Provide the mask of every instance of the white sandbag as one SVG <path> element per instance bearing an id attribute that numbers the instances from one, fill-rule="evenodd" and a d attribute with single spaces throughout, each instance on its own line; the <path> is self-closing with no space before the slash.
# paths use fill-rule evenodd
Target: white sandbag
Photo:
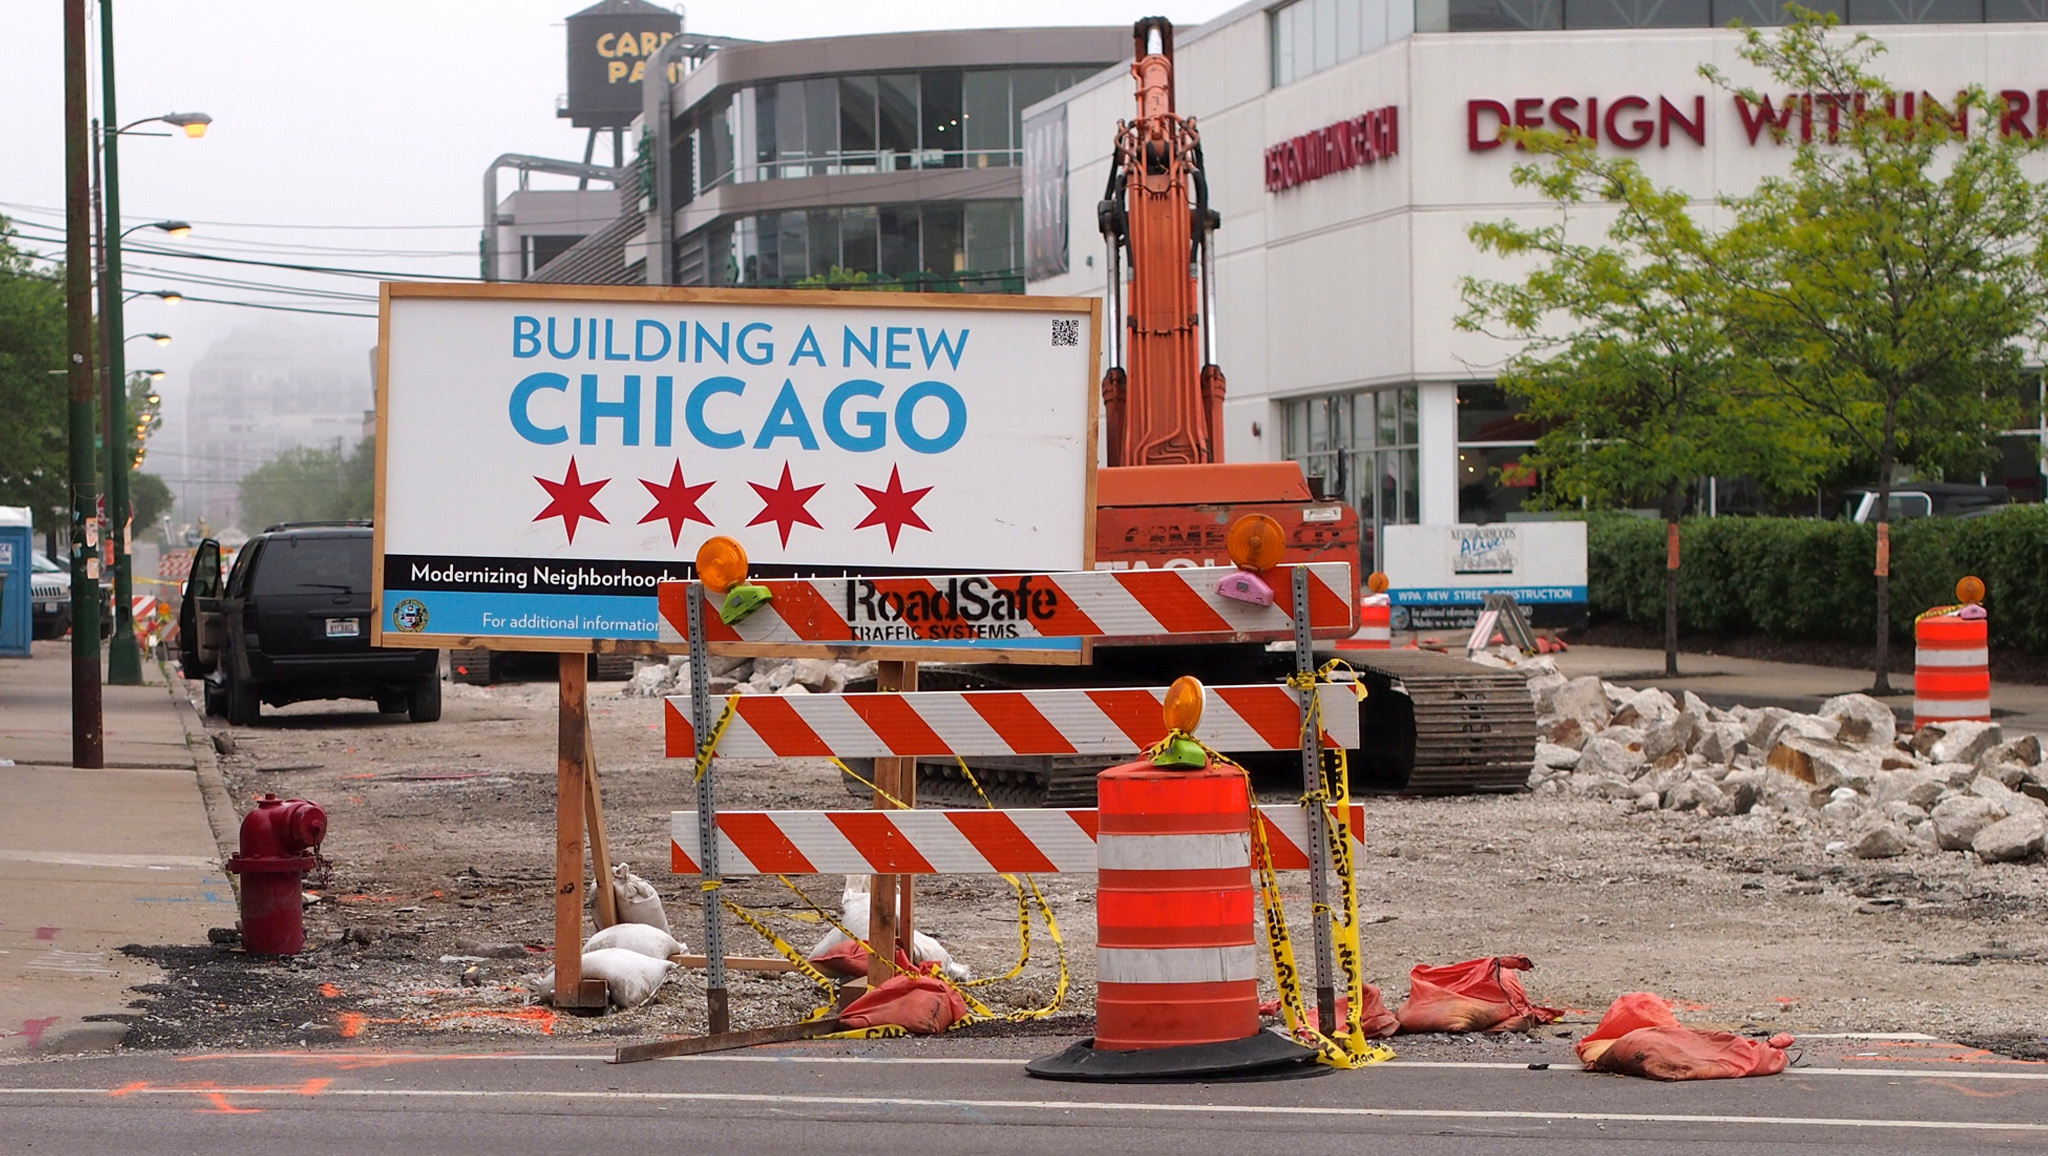
<path id="1" fill-rule="evenodd" d="M 619 922 L 652 926 L 672 935 L 672 929 L 658 893 L 646 880 L 630 872 L 628 864 L 618 863 L 612 868 L 614 892 Z"/>
<path id="2" fill-rule="evenodd" d="M 871 905 L 869 891 L 870 876 L 848 875 L 842 894 L 841 923 L 857 933 L 866 933 L 870 925 Z M 956 963 L 948 950 L 933 937 L 921 931 L 913 933 L 912 953 L 913 963 L 920 966 L 928 962 L 939 962 L 945 975 L 955 982 L 962 982 L 971 977 L 971 971 L 965 965 Z M 809 952 L 809 958 L 816 958 L 839 943 L 848 941 L 848 937 L 835 926 Z"/>
<path id="3" fill-rule="evenodd" d="M 582 973 L 585 978 L 603 979 L 607 984 L 609 1001 L 620 1009 L 636 1008 L 650 1001 L 676 965 L 665 959 L 659 960 L 622 948 L 607 948 L 584 953 L 582 957 Z M 536 1002 L 548 1002 L 553 994 L 555 974 L 553 968 L 529 981 L 536 990 Z"/>
<path id="4" fill-rule="evenodd" d="M 599 931 L 587 940 L 583 948 L 586 953 L 607 949 L 623 949 L 655 959 L 666 959 L 673 955 L 687 954 L 687 947 L 669 933 L 659 928 L 637 923 L 621 923 Z"/>

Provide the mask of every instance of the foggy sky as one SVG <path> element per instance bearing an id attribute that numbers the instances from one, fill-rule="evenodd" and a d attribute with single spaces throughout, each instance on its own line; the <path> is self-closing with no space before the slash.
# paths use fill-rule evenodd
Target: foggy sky
<path id="1" fill-rule="evenodd" d="M 171 111 L 205 111 L 215 118 L 205 139 L 122 137 L 121 164 L 124 225 L 171 217 L 194 222 L 196 232 L 183 241 L 131 238 L 131 242 L 280 261 L 412 273 L 476 274 L 482 168 L 499 153 L 516 152 L 580 159 L 585 133 L 554 117 L 554 98 L 565 89 L 563 19 L 589 0 L 199 0 L 122 2 L 116 5 L 119 113 L 123 123 Z M 1159 11 L 1190 27 L 1234 7 L 1233 0 L 1043 0 L 1028 6 L 979 0 L 897 0 L 859 5 L 835 0 L 699 0 L 686 6 L 691 31 L 764 39 L 999 25 L 1122 24 Z M 63 197 L 62 4 L 57 0 L 11 0 L 0 15 L 0 90 L 7 95 L 9 142 L 0 169 L 0 211 L 40 238 L 61 229 Z M 127 332 L 169 332 L 173 345 L 128 344 L 128 365 L 165 369 L 166 423 L 175 420 L 188 367 L 234 327 L 292 315 L 188 302 L 174 307 L 145 297 L 127 307 Z M 128 253 L 127 289 L 174 287 L 150 266 L 375 296 L 376 282 L 149 256 Z M 252 289 L 178 287 L 190 294 L 374 313 L 374 304 L 287 299 Z M 374 321 L 324 319 L 357 335 L 364 350 L 375 342 Z M 59 254 L 61 242 L 29 240 L 24 247 Z M 537 176 L 533 187 L 573 187 L 573 183 Z M 97 24 L 90 31 L 97 102 Z M 251 223 L 329 228 L 251 228 Z"/>

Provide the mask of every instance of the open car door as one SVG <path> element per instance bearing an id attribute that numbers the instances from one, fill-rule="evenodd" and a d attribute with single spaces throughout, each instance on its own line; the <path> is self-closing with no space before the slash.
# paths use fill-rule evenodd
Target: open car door
<path id="1" fill-rule="evenodd" d="M 219 653 L 220 613 L 223 584 L 218 541 L 206 539 L 194 551 L 179 610 L 179 656 L 181 674 L 190 679 L 203 678 L 216 668 Z"/>

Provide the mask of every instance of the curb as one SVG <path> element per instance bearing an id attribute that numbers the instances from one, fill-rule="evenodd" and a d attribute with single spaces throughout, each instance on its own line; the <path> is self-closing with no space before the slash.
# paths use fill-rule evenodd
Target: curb
<path id="1" fill-rule="evenodd" d="M 201 792 L 209 821 L 223 865 L 238 849 L 241 816 L 235 807 L 218 765 L 210 736 L 188 697 L 181 693 L 182 679 L 165 668 L 169 696 L 175 705 Z M 239 896 L 239 880 L 230 876 Z"/>

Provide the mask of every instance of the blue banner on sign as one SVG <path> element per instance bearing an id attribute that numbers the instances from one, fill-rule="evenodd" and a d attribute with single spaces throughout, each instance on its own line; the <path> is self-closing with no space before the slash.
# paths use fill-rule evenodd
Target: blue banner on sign
<path id="1" fill-rule="evenodd" d="M 495 592 L 387 590 L 384 629 L 390 636 L 403 634 L 650 640 L 659 638 L 658 600 L 654 597 L 499 593 Z M 998 645 L 1003 649 L 1072 653 L 1081 651 L 1081 638 L 1023 638 L 999 640 L 920 640 L 902 645 L 939 649 L 986 650 Z"/>
<path id="2" fill-rule="evenodd" d="M 1391 602 L 1396 605 L 1411 606 L 1482 604 L 1487 595 L 1511 595 L 1521 605 L 1576 603 L 1588 602 L 1588 591 L 1586 586 L 1529 586 L 1519 587 L 1503 586 L 1499 587 L 1473 587 L 1402 589 L 1390 591 Z"/>

